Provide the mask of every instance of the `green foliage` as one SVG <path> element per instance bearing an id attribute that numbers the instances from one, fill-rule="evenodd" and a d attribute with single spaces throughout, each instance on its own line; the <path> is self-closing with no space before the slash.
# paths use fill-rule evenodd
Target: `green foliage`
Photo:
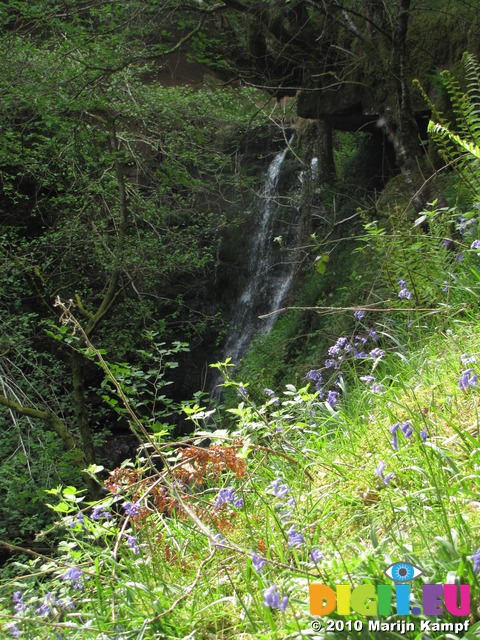
<path id="1" fill-rule="evenodd" d="M 444 116 L 432 105 L 433 111 L 433 119 L 429 121 L 428 130 L 437 145 L 443 158 L 454 166 L 457 173 L 463 180 L 471 191 L 478 195 L 480 191 L 480 175 L 479 170 L 480 148 L 480 66 L 476 57 L 466 52 L 462 59 L 465 71 L 466 92 L 462 90 L 459 80 L 449 71 L 443 71 L 441 75 L 450 102 L 453 118 L 452 122 L 447 122 Z"/>

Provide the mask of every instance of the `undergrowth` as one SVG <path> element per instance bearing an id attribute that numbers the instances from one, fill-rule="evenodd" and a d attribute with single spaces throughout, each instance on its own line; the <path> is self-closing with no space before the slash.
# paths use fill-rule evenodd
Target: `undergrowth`
<path id="1" fill-rule="evenodd" d="M 413 582 L 409 617 L 402 616 L 394 596 L 387 624 L 415 621 L 415 631 L 405 637 L 420 637 L 439 638 L 477 638 L 480 598 L 480 502 L 478 498 L 478 471 L 480 464 L 477 373 L 480 361 L 480 328 L 478 317 L 480 290 L 480 242 L 475 213 L 432 209 L 416 224 L 385 230 L 370 224 L 358 245 L 388 263 L 356 308 L 338 308 L 352 330 L 333 339 L 324 358 L 320 353 L 300 384 L 249 394 L 249 384 L 232 378 L 228 361 L 215 365 L 225 376 L 225 387 L 238 396 L 236 405 L 219 413 L 194 403 L 184 406 L 184 414 L 196 425 L 194 435 L 179 442 L 165 442 L 163 433 L 149 435 L 142 427 L 102 353 L 89 344 L 90 357 L 97 359 L 145 442 L 137 458 L 114 470 L 104 483 L 105 498 L 93 503 L 73 487 L 59 487 L 46 493 L 58 519 L 52 530 L 39 532 L 37 539 L 62 536 L 55 558 L 34 554 L 28 562 L 12 561 L 4 570 L 0 604 L 2 637 L 107 639 L 200 638 L 402 638 L 398 629 L 369 629 L 368 618 L 354 612 L 318 617 L 310 609 L 309 584 L 331 585 L 393 584 L 384 572 L 391 564 L 406 563 L 420 572 Z M 432 584 L 470 584 L 470 617 L 457 617 L 445 609 L 435 618 L 422 611 L 422 585 Z M 72 333 L 82 331 L 76 319 L 65 311 L 64 318 Z M 453 624 L 448 634 L 427 626 L 439 621 Z M 471 624 L 463 634 L 453 625 L 459 621 Z M 428 234 L 417 227 L 427 221 Z"/>

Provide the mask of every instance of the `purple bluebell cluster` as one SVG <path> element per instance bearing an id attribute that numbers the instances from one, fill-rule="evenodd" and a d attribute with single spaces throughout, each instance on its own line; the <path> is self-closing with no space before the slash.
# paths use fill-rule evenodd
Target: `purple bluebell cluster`
<path id="1" fill-rule="evenodd" d="M 408 440 L 412 435 L 414 431 L 411 421 L 407 421 L 400 425 L 400 423 L 396 423 L 390 426 L 390 431 L 392 435 L 392 446 L 394 450 L 398 450 L 398 434 L 399 429 L 403 435 Z M 423 428 L 419 433 L 423 443 L 425 443 L 427 439 L 427 430 Z"/>
<path id="2" fill-rule="evenodd" d="M 467 232 L 469 235 L 473 234 L 474 230 L 472 226 L 474 223 L 474 219 L 472 218 L 469 219 L 464 217 L 461 217 L 458 226 L 457 224 L 457 229 L 461 236 L 464 236 Z"/>
<path id="3" fill-rule="evenodd" d="M 366 384 L 366 386 L 370 387 L 370 390 L 374 393 L 381 393 L 383 390 L 383 386 L 382 384 L 377 382 L 375 377 L 372 375 L 367 375 L 365 376 L 361 376 L 359 379 Z"/>
<path id="4" fill-rule="evenodd" d="M 105 518 L 107 520 L 111 520 L 112 518 L 111 514 L 107 512 L 103 506 L 97 506 L 92 509 L 91 519 L 97 521 L 98 521 L 102 518 Z"/>
<path id="5" fill-rule="evenodd" d="M 280 499 L 284 498 L 286 494 L 290 492 L 291 490 L 288 484 L 284 483 L 285 484 L 279 484 L 283 481 L 281 478 L 277 478 L 271 482 L 269 486 L 273 495 Z"/>
<path id="6" fill-rule="evenodd" d="M 312 369 L 305 376 L 306 380 L 310 381 L 315 383 L 315 389 L 318 391 L 322 390 L 322 384 L 323 380 L 322 375 L 320 370 L 316 370 Z"/>
<path id="7" fill-rule="evenodd" d="M 458 385 L 461 390 L 467 391 L 469 387 L 476 386 L 478 385 L 477 375 L 471 367 L 461 372 L 461 376 L 460 376 Z"/>
<path id="8" fill-rule="evenodd" d="M 477 361 L 475 356 L 470 356 L 466 353 L 460 355 L 460 357 L 462 364 L 466 365 L 474 363 Z"/>
<path id="9" fill-rule="evenodd" d="M 272 390 L 268 388 L 266 388 L 265 387 L 264 392 L 269 398 L 271 398 L 274 403 L 278 406 L 280 405 L 280 403 L 279 398 L 275 396 L 275 392 Z"/>
<path id="10" fill-rule="evenodd" d="M 13 623 L 5 627 L 5 629 L 9 631 L 11 636 L 14 638 L 19 638 L 21 634 L 21 632 L 17 625 Z"/>
<path id="11" fill-rule="evenodd" d="M 137 537 L 130 535 L 126 535 L 127 539 L 126 543 L 127 545 L 132 551 L 134 555 L 138 555 L 140 552 L 139 546 L 138 545 L 138 541 Z"/>
<path id="12" fill-rule="evenodd" d="M 267 563 L 267 561 L 257 554 L 253 553 L 251 556 L 252 564 L 253 567 L 257 573 L 260 573 L 263 568 Z"/>
<path id="13" fill-rule="evenodd" d="M 74 589 L 81 590 L 83 589 L 83 585 L 82 581 L 83 575 L 83 571 L 75 567 L 69 567 L 63 576 L 61 580 L 70 582 Z"/>
<path id="14" fill-rule="evenodd" d="M 219 509 L 225 504 L 230 504 L 238 508 L 243 508 L 243 498 L 237 498 L 234 487 L 229 487 L 220 489 L 216 499 L 215 508 Z"/>
<path id="15" fill-rule="evenodd" d="M 80 524 L 82 529 L 85 529 L 85 516 L 82 512 L 78 512 L 78 513 L 75 520 L 70 524 L 70 527 L 74 527 L 78 524 Z"/>
<path id="16" fill-rule="evenodd" d="M 27 604 L 23 602 L 23 595 L 21 591 L 17 591 L 13 593 L 13 598 L 14 608 L 17 613 L 20 613 L 27 609 L 28 605 Z"/>
<path id="17" fill-rule="evenodd" d="M 44 603 L 34 612 L 38 615 L 43 618 L 47 617 L 49 615 L 52 608 L 54 604 L 53 597 L 51 593 L 47 593 L 44 598 Z"/>
<path id="18" fill-rule="evenodd" d="M 384 461 L 380 461 L 377 466 L 376 472 L 374 473 L 380 477 L 385 485 L 388 485 L 391 481 L 394 476 L 394 473 L 390 472 L 386 475 L 384 475 L 384 471 L 386 467 L 386 463 Z"/>
<path id="19" fill-rule="evenodd" d="M 442 248 L 451 248 L 449 247 L 453 244 L 453 240 L 450 238 L 445 238 L 442 243 Z"/>
<path id="20" fill-rule="evenodd" d="M 317 549 L 313 549 L 309 551 L 309 556 L 312 562 L 316 564 L 317 564 L 324 558 L 324 554 L 319 550 Z"/>
<path id="21" fill-rule="evenodd" d="M 288 595 L 285 595 L 281 598 L 278 588 L 274 583 L 270 587 L 266 588 L 263 592 L 264 600 L 263 604 L 271 608 L 275 608 L 280 610 L 285 611 L 288 604 Z"/>
<path id="22" fill-rule="evenodd" d="M 473 241 L 470 248 L 472 250 L 479 250 L 480 248 L 480 240 L 477 239 Z M 480 252 L 476 254 L 479 256 L 480 256 Z"/>
<path id="23" fill-rule="evenodd" d="M 247 390 L 246 387 L 242 386 L 241 385 L 238 389 L 237 394 L 239 397 L 245 400 L 248 399 L 249 395 Z"/>
<path id="24" fill-rule="evenodd" d="M 338 401 L 340 393 L 335 391 L 331 390 L 328 392 L 328 396 L 326 401 L 329 406 L 333 409 Z"/>
<path id="25" fill-rule="evenodd" d="M 130 517 L 136 517 L 141 514 L 141 510 L 142 508 L 140 503 L 136 502 L 137 503 L 125 502 L 122 506 L 125 511 L 126 515 Z"/>
<path id="26" fill-rule="evenodd" d="M 354 314 L 354 318 L 358 321 L 364 320 L 365 316 L 362 310 L 356 310 Z"/>
<path id="27" fill-rule="evenodd" d="M 287 532 L 288 540 L 288 546 L 291 547 L 303 544 L 305 544 L 305 538 L 301 533 L 297 531 L 297 527 L 294 523 Z"/>
<path id="28" fill-rule="evenodd" d="M 400 287 L 400 292 L 399 290 L 398 297 L 400 298 L 411 299 L 412 297 L 412 293 L 407 289 L 406 285 L 406 281 L 400 278 L 397 278 L 397 281 Z"/>

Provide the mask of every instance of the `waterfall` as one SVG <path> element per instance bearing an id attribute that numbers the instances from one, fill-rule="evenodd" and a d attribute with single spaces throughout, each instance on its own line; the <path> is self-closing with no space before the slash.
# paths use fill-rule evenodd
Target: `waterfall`
<path id="1" fill-rule="evenodd" d="M 276 319 L 275 314 L 265 319 L 259 319 L 259 315 L 269 314 L 278 310 L 281 306 L 290 286 L 294 272 L 294 251 L 280 251 L 274 242 L 275 235 L 279 230 L 283 238 L 278 237 L 278 243 L 282 243 L 284 237 L 294 234 L 296 240 L 299 221 L 299 207 L 295 207 L 295 219 L 290 232 L 281 225 L 280 214 L 288 209 L 292 212 L 292 205 L 283 206 L 279 203 L 278 184 L 280 172 L 289 146 L 275 156 L 267 170 L 262 194 L 257 205 L 257 214 L 253 223 L 251 248 L 248 263 L 248 281 L 236 304 L 232 320 L 232 329 L 229 334 L 224 349 L 224 358 L 230 357 L 235 365 L 245 352 L 256 333 L 266 333 L 270 331 Z"/>

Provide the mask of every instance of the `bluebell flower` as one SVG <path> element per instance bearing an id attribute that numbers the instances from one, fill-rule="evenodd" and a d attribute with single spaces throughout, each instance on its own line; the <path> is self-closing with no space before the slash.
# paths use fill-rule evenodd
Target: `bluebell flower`
<path id="1" fill-rule="evenodd" d="M 291 490 L 288 484 L 280 484 L 282 478 L 276 478 L 270 485 L 273 495 L 281 499 Z"/>
<path id="2" fill-rule="evenodd" d="M 445 238 L 442 243 L 442 248 L 449 248 L 453 241 L 451 238 Z"/>
<path id="3" fill-rule="evenodd" d="M 465 365 L 473 363 L 476 363 L 476 357 L 474 356 L 469 356 L 469 355 L 465 353 L 460 356 L 461 362 Z"/>
<path id="4" fill-rule="evenodd" d="M 293 507 L 296 505 L 296 501 L 295 497 L 292 496 L 287 502 L 288 506 Z"/>
<path id="5" fill-rule="evenodd" d="M 390 427 L 390 431 L 392 435 L 392 446 L 394 450 L 398 450 L 398 443 L 397 432 L 399 428 L 399 423 L 396 423 Z"/>
<path id="6" fill-rule="evenodd" d="M 139 516 L 142 508 L 140 503 L 136 502 L 137 503 L 125 502 L 122 506 L 128 516 L 133 518 Z"/>
<path id="7" fill-rule="evenodd" d="M 78 513 L 75 520 L 70 524 L 70 527 L 74 527 L 78 524 L 80 524 L 83 530 L 84 528 L 85 530 L 85 517 L 83 513 L 82 512 L 78 512 Z"/>
<path id="8" fill-rule="evenodd" d="M 369 356 L 373 359 L 375 359 L 383 357 L 385 353 L 384 350 L 383 350 L 379 348 L 375 348 L 369 352 Z"/>
<path id="9" fill-rule="evenodd" d="M 445 292 L 449 292 L 449 282 L 446 280 L 444 280 L 444 287 L 443 291 Z"/>
<path id="10" fill-rule="evenodd" d="M 325 368 L 332 368 L 332 367 L 336 369 L 338 368 L 338 364 L 336 360 L 334 359 L 329 359 L 325 360 Z"/>
<path id="11" fill-rule="evenodd" d="M 287 532 L 288 540 L 288 546 L 290 547 L 306 543 L 303 535 L 296 530 L 296 526 L 294 523 Z"/>
<path id="12" fill-rule="evenodd" d="M 109 520 L 113 519 L 112 518 L 111 514 L 105 511 L 103 506 L 97 506 L 92 509 L 91 519 L 97 521 L 98 521 L 102 518 Z"/>
<path id="13" fill-rule="evenodd" d="M 354 317 L 357 321 L 361 321 L 365 317 L 363 312 L 362 310 L 358 310 L 354 312 Z"/>
<path id="14" fill-rule="evenodd" d="M 62 577 L 62 581 L 68 581 L 72 583 L 74 588 L 79 590 L 83 589 L 82 579 L 83 571 L 75 567 L 69 567 L 65 573 Z"/>
<path id="15" fill-rule="evenodd" d="M 281 499 L 290 491 L 290 487 L 286 484 L 282 484 L 277 490 L 276 494 L 275 492 L 276 497 L 280 498 Z"/>
<path id="16" fill-rule="evenodd" d="M 330 406 L 332 410 L 338 401 L 339 393 L 335 391 L 330 390 L 328 393 L 328 396 L 326 401 Z"/>
<path id="17" fill-rule="evenodd" d="M 72 611 L 74 610 L 76 606 L 73 600 L 69 599 L 65 601 L 61 599 L 57 599 L 55 603 L 55 607 L 63 609 L 67 611 Z"/>
<path id="18" fill-rule="evenodd" d="M 214 548 L 225 548 L 225 544 L 226 540 L 225 539 L 221 533 L 217 533 L 214 537 L 215 542 L 214 546 L 216 547 Z"/>
<path id="19" fill-rule="evenodd" d="M 318 564 L 318 562 L 324 558 L 324 555 L 319 549 L 309 550 L 309 556 L 312 561 L 316 564 Z"/>
<path id="20" fill-rule="evenodd" d="M 368 332 L 370 337 L 372 341 L 376 342 L 378 338 L 377 332 L 371 329 L 368 329 Z"/>
<path id="21" fill-rule="evenodd" d="M 15 623 L 13 623 L 5 627 L 6 630 L 8 630 L 13 638 L 19 638 L 21 633 L 21 631 L 20 631 Z"/>
<path id="22" fill-rule="evenodd" d="M 473 572 L 476 573 L 480 573 L 480 549 L 479 547 L 475 553 L 472 557 L 473 563 Z"/>
<path id="23" fill-rule="evenodd" d="M 52 594 L 48 592 L 45 596 L 44 602 L 39 609 L 38 609 L 34 612 L 39 615 L 43 618 L 47 617 L 49 614 L 51 610 L 52 606 Z"/>
<path id="24" fill-rule="evenodd" d="M 267 563 L 268 562 L 255 553 L 251 554 L 252 565 L 257 573 L 260 573 L 263 568 Z"/>
<path id="25" fill-rule="evenodd" d="M 428 430 L 424 429 L 420 431 L 420 435 L 422 439 L 423 443 L 425 443 L 427 439 L 427 431 Z"/>
<path id="26" fill-rule="evenodd" d="M 397 278 L 397 281 L 400 287 L 400 290 L 397 297 L 402 298 L 411 299 L 412 297 L 412 293 L 406 289 L 406 281 L 401 279 L 402 278 Z"/>
<path id="27" fill-rule="evenodd" d="M 24 611 L 28 608 L 27 604 L 23 602 L 23 596 L 21 591 L 17 591 L 13 593 L 13 595 L 12 599 L 14 603 L 14 608 L 17 613 L 20 613 Z"/>
<path id="28" fill-rule="evenodd" d="M 381 383 L 375 382 L 374 382 L 371 388 L 372 393 L 381 393 L 383 390 L 383 386 Z"/>
<path id="29" fill-rule="evenodd" d="M 459 224 L 457 225 L 457 229 L 462 236 L 463 236 L 465 232 L 473 233 L 473 228 L 472 230 L 471 226 L 474 222 L 474 220 L 472 219 L 468 219 L 464 217 L 461 217 L 460 220 Z"/>
<path id="30" fill-rule="evenodd" d="M 237 394 L 240 398 L 244 399 L 248 399 L 249 395 L 247 390 L 246 387 L 242 386 L 241 385 L 238 389 Z"/>
<path id="31" fill-rule="evenodd" d="M 313 369 L 306 373 L 305 378 L 313 382 L 321 382 L 322 380 L 322 375 L 320 370 L 313 370 Z"/>
<path id="32" fill-rule="evenodd" d="M 464 259 L 464 255 L 460 252 L 456 254 L 455 259 L 457 261 L 462 261 Z"/>
<path id="33" fill-rule="evenodd" d="M 277 406 L 279 406 L 280 403 L 279 399 L 275 397 L 275 392 L 272 390 L 268 388 L 264 388 L 264 393 L 268 396 L 274 401 Z"/>
<path id="34" fill-rule="evenodd" d="M 411 423 L 412 422 L 408 421 L 403 424 L 400 428 L 403 434 L 407 439 L 411 437 L 413 430 L 411 427 Z"/>
<path id="35" fill-rule="evenodd" d="M 479 241 L 478 239 L 473 241 L 470 248 L 471 250 L 475 250 L 480 249 L 480 239 Z M 480 256 L 480 253 L 477 253 L 478 256 Z"/>
<path id="36" fill-rule="evenodd" d="M 389 484 L 394 475 L 392 472 L 388 473 L 385 477 L 384 472 L 386 466 L 386 462 L 380 461 L 377 466 L 375 473 L 377 475 L 381 478 L 385 485 Z"/>
<path id="37" fill-rule="evenodd" d="M 123 640 L 123 638 L 124 636 L 118 634 L 122 634 L 126 631 L 125 630 L 122 625 L 118 624 L 116 624 L 113 626 L 113 630 L 118 633 L 117 634 L 115 637 L 114 640 Z"/>
<path id="38" fill-rule="evenodd" d="M 127 539 L 126 545 L 132 550 L 134 555 L 140 554 L 140 550 L 138 545 L 138 541 L 137 537 L 129 535 L 126 535 Z"/>
<path id="39" fill-rule="evenodd" d="M 470 378 L 470 375 L 474 370 L 470 368 L 463 371 L 460 376 L 458 385 L 460 389 L 467 391 L 470 386 L 477 386 L 477 376 L 474 372 Z"/>
<path id="40" fill-rule="evenodd" d="M 225 504 L 233 504 L 236 498 L 235 491 L 234 487 L 229 487 L 227 488 L 223 488 L 219 491 L 215 505 L 216 508 L 219 508 Z"/>
<path id="41" fill-rule="evenodd" d="M 285 611 L 288 604 L 288 595 L 284 595 L 280 601 L 280 595 L 277 586 L 273 583 L 270 587 L 266 588 L 263 592 L 264 600 L 263 604 L 269 607 L 278 609 L 282 611 Z"/>
<path id="42" fill-rule="evenodd" d="M 376 379 L 373 375 L 366 375 L 364 376 L 360 376 L 359 380 L 363 382 L 368 386 L 377 380 Z"/>

